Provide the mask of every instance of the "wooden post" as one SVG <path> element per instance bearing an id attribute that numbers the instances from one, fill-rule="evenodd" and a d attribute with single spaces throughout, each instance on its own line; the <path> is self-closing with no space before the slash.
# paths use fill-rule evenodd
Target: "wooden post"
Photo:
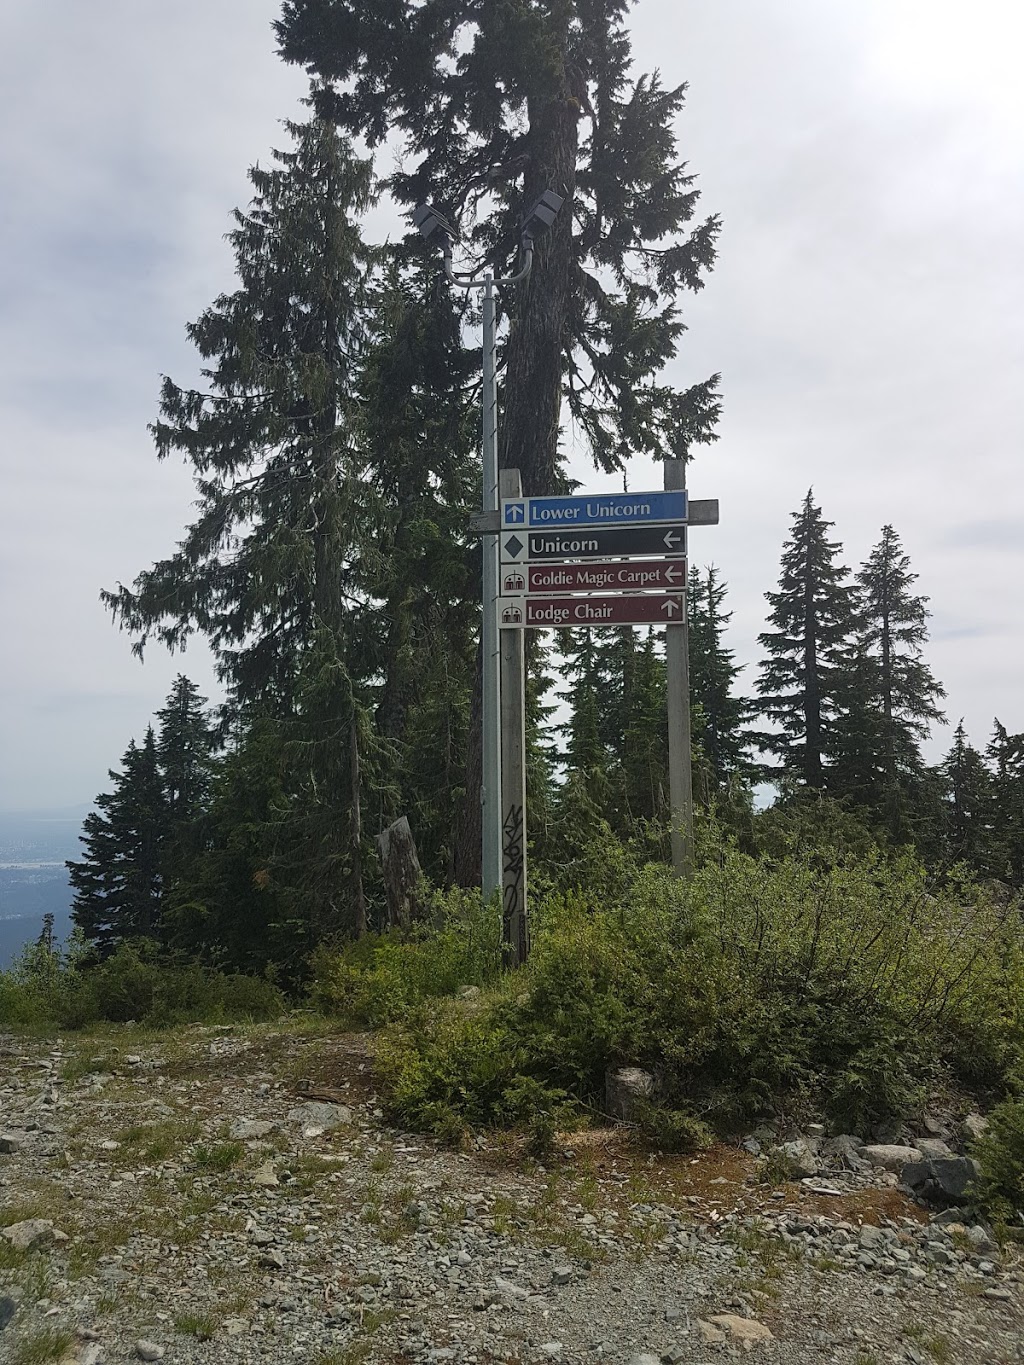
<path id="1" fill-rule="evenodd" d="M 502 893 L 503 939 L 506 965 L 512 967 L 524 964 L 529 950 L 527 895 L 525 693 L 525 632 L 521 629 L 500 629 L 500 682 L 502 821 Z M 499 472 L 499 491 L 501 499 L 522 497 L 519 470 L 504 469 Z"/>
<path id="2" fill-rule="evenodd" d="M 687 583 L 684 579 L 684 610 L 682 623 L 666 626 L 666 665 L 669 753 L 671 843 L 672 865 L 677 876 L 689 878 L 693 869 L 693 809 L 690 696 L 688 648 L 688 606 L 686 595 Z M 686 489 L 685 460 L 665 460 L 664 465 L 664 490 Z M 688 549 L 684 530 L 684 549 Z"/>

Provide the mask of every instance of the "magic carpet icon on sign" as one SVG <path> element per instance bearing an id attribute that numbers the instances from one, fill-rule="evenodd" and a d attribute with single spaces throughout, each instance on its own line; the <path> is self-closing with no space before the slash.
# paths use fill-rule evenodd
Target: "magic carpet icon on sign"
<path id="1" fill-rule="evenodd" d="M 525 505 L 522 503 L 514 503 L 510 504 L 506 504 L 504 511 L 505 524 L 519 524 L 525 522 L 526 514 Z"/>

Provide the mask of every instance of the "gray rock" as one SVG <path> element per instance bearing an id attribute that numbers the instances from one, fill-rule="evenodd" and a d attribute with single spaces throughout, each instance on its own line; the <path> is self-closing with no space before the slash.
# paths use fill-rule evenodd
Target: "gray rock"
<path id="1" fill-rule="evenodd" d="M 925 1159 L 930 1160 L 951 1158 L 955 1157 L 955 1153 L 950 1149 L 946 1142 L 939 1138 L 915 1138 L 915 1145 Z"/>
<path id="2" fill-rule="evenodd" d="M 11 1132 L 0 1133 L 0 1154 L 6 1154 L 11 1155 L 19 1153 L 22 1149 L 24 1145 L 24 1135 Z"/>
<path id="3" fill-rule="evenodd" d="M 0 1332 L 4 1329 L 13 1318 L 17 1310 L 17 1304 L 15 1300 L 6 1296 L 0 1296 Z"/>
<path id="4" fill-rule="evenodd" d="M 896 1144 L 870 1144 L 860 1147 L 858 1154 L 873 1166 L 900 1174 L 906 1164 L 922 1161 L 922 1153 L 915 1147 Z"/>
<path id="5" fill-rule="evenodd" d="M 571 1267 L 567 1266 L 557 1266 L 553 1268 L 551 1279 L 553 1285 L 558 1286 L 563 1286 L 571 1283 L 573 1276 L 573 1271 Z"/>
<path id="6" fill-rule="evenodd" d="M 0 1233 L 15 1249 L 25 1251 L 53 1243 L 57 1238 L 52 1220 L 30 1219 L 0 1228 Z M 61 1237 L 65 1240 L 63 1233 Z"/>
<path id="7" fill-rule="evenodd" d="M 231 1125 L 229 1131 L 229 1137 L 234 1140 L 256 1140 L 264 1138 L 274 1131 L 276 1125 L 272 1122 L 242 1118 L 234 1121 Z"/>
<path id="8" fill-rule="evenodd" d="M 966 1116 L 961 1126 L 965 1139 L 973 1142 L 983 1137 L 989 1126 L 988 1119 L 974 1111 Z"/>
<path id="9" fill-rule="evenodd" d="M 650 1073 L 635 1067 L 626 1067 L 613 1071 L 609 1071 L 606 1076 L 606 1102 L 607 1112 L 613 1117 L 627 1122 L 633 1121 L 640 1103 L 651 1099 L 655 1089 L 655 1079 Z"/>
<path id="10" fill-rule="evenodd" d="M 631 1358 L 629 1365 L 662 1365 L 663 1357 L 650 1353 L 645 1352 L 636 1355 Z"/>
<path id="11" fill-rule="evenodd" d="M 271 1248 L 263 1252 L 259 1259 L 259 1263 L 262 1267 L 272 1269 L 284 1269 L 286 1265 L 286 1258 L 282 1252 L 274 1248 Z"/>
<path id="12" fill-rule="evenodd" d="M 563 1343 L 555 1341 L 550 1341 L 540 1345 L 537 1349 L 539 1356 L 546 1359 L 552 1359 L 557 1360 L 561 1359 L 564 1350 Z"/>
<path id="13" fill-rule="evenodd" d="M 969 1185 L 977 1179 L 980 1173 L 979 1167 L 973 1159 L 966 1157 L 955 1157 L 932 1161 L 932 1174 L 938 1186 L 944 1194 L 952 1198 L 959 1198 L 963 1196 Z"/>
<path id="14" fill-rule="evenodd" d="M 967 1236 L 977 1252 L 990 1253 L 998 1250 L 998 1244 L 992 1237 L 985 1227 L 981 1225 L 973 1225 L 967 1228 Z"/>
<path id="15" fill-rule="evenodd" d="M 780 1145 L 773 1150 L 782 1157 L 797 1178 L 814 1176 L 820 1168 L 818 1160 L 811 1142 L 804 1137 Z"/>
<path id="16" fill-rule="evenodd" d="M 165 1348 L 151 1341 L 144 1339 L 140 1339 L 135 1344 L 134 1350 L 139 1359 L 151 1362 L 161 1360 L 165 1353 Z"/>
<path id="17" fill-rule="evenodd" d="M 273 1233 L 255 1226 L 252 1230 L 250 1235 L 252 1243 L 258 1247 L 267 1247 L 272 1245 L 276 1239 Z"/>
<path id="18" fill-rule="evenodd" d="M 902 1184 L 914 1190 L 922 1189 L 932 1178 L 932 1170 L 930 1162 L 922 1160 L 906 1163 L 899 1174 Z"/>
<path id="19" fill-rule="evenodd" d="M 320 1127 L 325 1131 L 352 1123 L 352 1111 L 346 1106 L 334 1103 L 310 1101 L 288 1111 L 288 1120 L 305 1125 Z"/>
<path id="20" fill-rule="evenodd" d="M 883 1230 L 873 1225 L 868 1224 L 861 1227 L 858 1239 L 858 1244 L 863 1250 L 871 1251 L 881 1248 L 888 1242 Z"/>

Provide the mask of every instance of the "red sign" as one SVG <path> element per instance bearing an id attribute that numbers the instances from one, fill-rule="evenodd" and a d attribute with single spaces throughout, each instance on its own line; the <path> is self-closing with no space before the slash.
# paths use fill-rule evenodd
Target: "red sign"
<path id="1" fill-rule="evenodd" d="M 546 629 L 615 626 L 634 624 L 680 624 L 685 618 L 684 598 L 679 594 L 649 594 L 579 597 L 505 599 L 499 605 L 499 625 L 504 628 L 531 628 Z"/>
<path id="2" fill-rule="evenodd" d="M 520 567 L 504 565 L 501 574 L 501 594 L 505 596 L 520 596 L 524 594 L 560 594 L 582 592 L 596 592 L 681 591 L 686 580 L 686 560 L 662 560 L 613 561 L 589 563 L 531 564 Z"/>

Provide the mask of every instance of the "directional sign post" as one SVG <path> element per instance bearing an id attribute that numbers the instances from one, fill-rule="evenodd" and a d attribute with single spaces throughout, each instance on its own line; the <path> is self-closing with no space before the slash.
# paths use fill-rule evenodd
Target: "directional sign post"
<path id="1" fill-rule="evenodd" d="M 552 629 L 649 624 L 665 625 L 682 621 L 685 615 L 685 601 L 681 593 L 672 594 L 648 593 L 646 594 L 557 597 L 538 596 L 501 599 L 499 606 L 499 623 L 502 629 Z"/>
<path id="2" fill-rule="evenodd" d="M 687 518 L 687 496 L 684 489 L 661 492 L 607 494 L 579 496 L 503 499 L 501 505 L 501 529 L 535 529 L 540 527 L 573 528 L 604 526 L 644 525 L 685 522 Z"/>
<path id="3" fill-rule="evenodd" d="M 502 563 L 524 563 L 538 561 L 561 561 L 569 559 L 606 559 L 622 556 L 683 556 L 685 552 L 685 524 L 587 530 L 504 531 L 498 536 Z"/>
<path id="4" fill-rule="evenodd" d="M 686 560 L 650 560 L 547 564 L 503 565 L 499 581 L 501 596 L 594 592 L 679 591 L 686 580 Z"/>

